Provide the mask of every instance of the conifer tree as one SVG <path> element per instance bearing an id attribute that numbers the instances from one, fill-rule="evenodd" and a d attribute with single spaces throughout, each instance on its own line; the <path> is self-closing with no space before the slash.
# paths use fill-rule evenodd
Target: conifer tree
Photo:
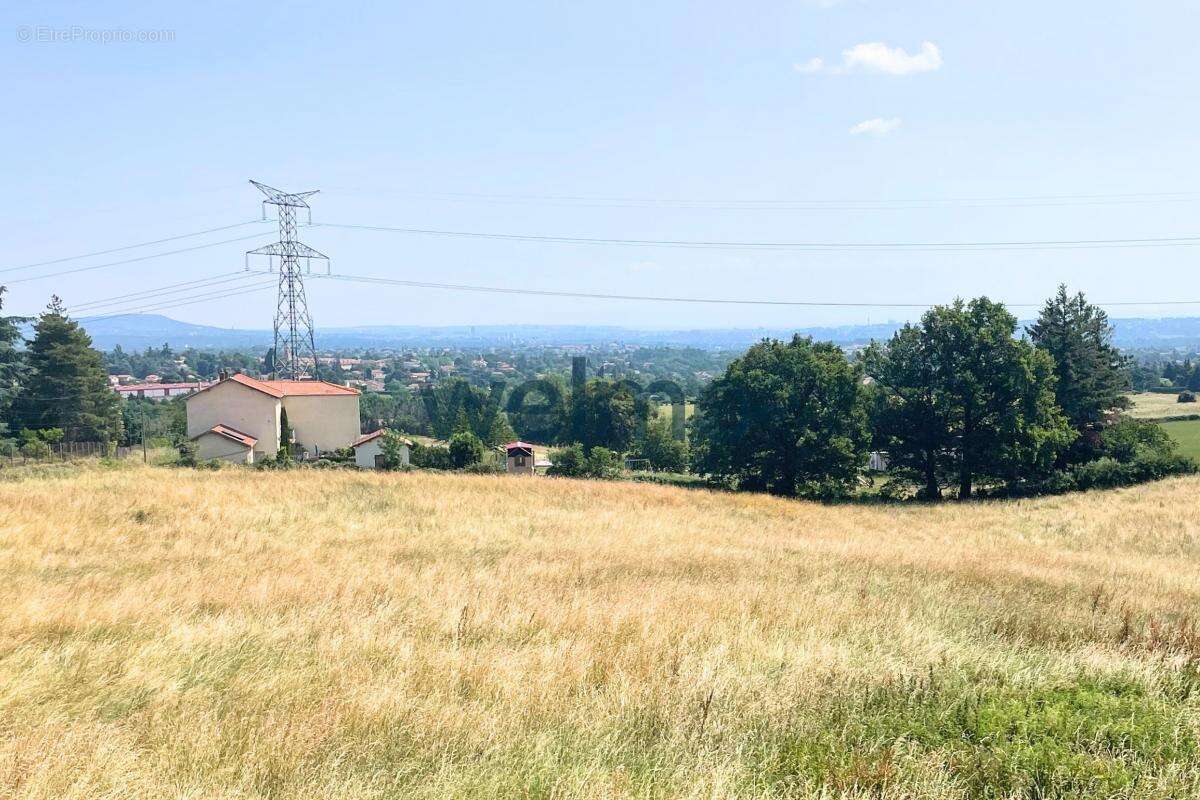
<path id="1" fill-rule="evenodd" d="M 12 412 L 18 427 L 35 430 L 56 428 L 63 429 L 67 441 L 117 441 L 122 425 L 118 395 L 109 387 L 102 355 L 93 348 L 91 338 L 77 323 L 69 319 L 59 298 L 55 295 L 45 311 L 39 316 L 34 328 L 34 339 L 27 344 L 27 376 L 14 404 Z"/>
<path id="2" fill-rule="evenodd" d="M 4 433 L 6 427 L 16 427 L 7 425 L 7 414 L 19 388 L 23 361 L 22 353 L 16 348 L 21 339 L 19 326 L 28 320 L 20 317 L 8 317 L 0 316 L 0 436 Z M 0 286 L 0 310 L 3 310 L 3 296 L 6 290 L 4 286 Z"/>
<path id="3" fill-rule="evenodd" d="M 1086 460 L 1092 456 L 1097 433 L 1111 418 L 1110 412 L 1128 407 L 1130 401 L 1125 395 L 1129 385 L 1128 360 L 1112 343 L 1112 329 L 1104 310 L 1087 302 L 1084 294 L 1068 295 L 1065 285 L 1060 285 L 1055 296 L 1046 302 L 1037 321 L 1028 328 L 1028 334 L 1036 346 L 1052 356 L 1057 380 L 1055 386 L 1056 401 L 1078 436 L 1076 446 L 1059 462 Z"/>

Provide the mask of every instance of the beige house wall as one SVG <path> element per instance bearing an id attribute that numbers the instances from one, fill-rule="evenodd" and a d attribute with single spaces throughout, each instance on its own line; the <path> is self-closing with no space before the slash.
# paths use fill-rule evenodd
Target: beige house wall
<path id="1" fill-rule="evenodd" d="M 222 424 L 258 439 L 255 451 L 272 457 L 279 449 L 280 403 L 278 399 L 233 381 L 226 381 L 187 399 L 187 428 L 189 438 L 194 438 L 208 431 L 217 424 Z M 224 439 L 229 446 L 235 444 Z"/>
<path id="2" fill-rule="evenodd" d="M 289 426 L 293 429 L 296 443 L 302 445 L 307 452 L 312 453 L 315 448 L 326 451 L 348 447 L 360 436 L 359 395 L 348 395 L 284 396 L 282 405 L 287 410 Z"/>
<path id="3" fill-rule="evenodd" d="M 250 448 L 213 433 L 201 434 L 196 440 L 197 450 L 197 458 L 201 461 L 219 460 L 245 464 L 253 463 L 253 452 Z"/>

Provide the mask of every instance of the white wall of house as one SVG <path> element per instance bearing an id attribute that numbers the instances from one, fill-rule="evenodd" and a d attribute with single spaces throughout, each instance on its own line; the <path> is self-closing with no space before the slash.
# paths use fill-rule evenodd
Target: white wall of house
<path id="1" fill-rule="evenodd" d="M 360 436 L 359 395 L 348 395 L 284 396 L 282 405 L 287 411 L 289 424 L 294 432 L 296 443 L 301 444 L 310 453 L 316 448 L 326 451 L 349 447 Z"/>
<path id="2" fill-rule="evenodd" d="M 257 439 L 256 450 L 266 455 L 273 455 L 279 450 L 280 404 L 278 399 L 233 381 L 226 381 L 187 399 L 187 427 L 189 439 L 199 436 L 220 423 Z M 345 446 L 357 436 L 357 399 L 355 395 L 355 431 L 339 446 Z M 235 444 L 220 437 L 216 437 L 231 445 Z M 289 424 L 296 425 L 291 419 Z"/>
<path id="3" fill-rule="evenodd" d="M 232 441 L 225 437 L 209 432 L 201 435 L 196 439 L 197 457 L 200 461 L 218 460 L 244 464 L 253 463 L 253 451 L 248 447 Z"/>
<path id="4" fill-rule="evenodd" d="M 378 437 L 355 448 L 355 462 L 358 467 L 365 469 L 376 469 L 376 457 L 382 455 L 382 437 Z M 407 466 L 410 462 L 410 448 L 406 445 L 401 445 L 400 451 L 401 463 Z"/>

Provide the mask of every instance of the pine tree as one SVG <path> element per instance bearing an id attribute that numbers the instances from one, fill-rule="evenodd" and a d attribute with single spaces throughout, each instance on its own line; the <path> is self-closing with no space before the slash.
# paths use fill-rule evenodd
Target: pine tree
<path id="1" fill-rule="evenodd" d="M 485 443 L 492 445 L 502 445 L 515 440 L 517 436 L 508 420 L 507 416 L 502 412 L 496 412 L 492 418 L 485 441 Z"/>
<path id="2" fill-rule="evenodd" d="M 17 348 L 21 338 L 19 325 L 28 320 L 20 317 L 8 317 L 0 316 L 0 436 L 4 433 L 6 428 L 8 411 L 18 391 L 24 358 Z M 3 296 L 6 290 L 4 286 L 0 286 L 0 310 L 3 310 Z"/>
<path id="3" fill-rule="evenodd" d="M 102 355 L 92 347 L 91 339 L 77 323 L 69 319 L 59 298 L 54 296 L 47 309 L 37 320 L 27 354 L 28 375 L 14 405 L 13 414 L 19 426 L 26 429 L 60 428 L 65 432 L 67 441 L 117 441 L 122 425 L 118 396 L 109 387 Z"/>
<path id="4" fill-rule="evenodd" d="M 1067 460 L 1086 460 L 1092 456 L 1089 445 L 1110 419 L 1110 412 L 1127 407 L 1130 402 L 1125 395 L 1129 385 L 1128 361 L 1112 343 L 1112 329 L 1103 310 L 1087 302 L 1084 294 L 1068 295 L 1065 285 L 1060 285 L 1055 296 L 1046 302 L 1037 321 L 1027 330 L 1036 347 L 1052 355 L 1057 380 L 1055 389 L 1056 401 L 1079 437 Z"/>

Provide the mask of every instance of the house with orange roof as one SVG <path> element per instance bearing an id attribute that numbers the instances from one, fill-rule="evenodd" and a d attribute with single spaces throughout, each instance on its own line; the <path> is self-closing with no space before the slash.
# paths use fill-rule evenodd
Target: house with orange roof
<path id="1" fill-rule="evenodd" d="M 349 447 L 360 437 L 359 390 L 323 381 L 286 381 L 260 380 L 236 373 L 192 395 L 186 399 L 188 437 L 197 444 L 197 457 L 205 461 L 215 459 L 248 464 L 277 453 L 281 445 L 281 429 L 284 411 L 292 434 L 292 443 L 307 455 L 318 456 L 323 452 Z"/>

